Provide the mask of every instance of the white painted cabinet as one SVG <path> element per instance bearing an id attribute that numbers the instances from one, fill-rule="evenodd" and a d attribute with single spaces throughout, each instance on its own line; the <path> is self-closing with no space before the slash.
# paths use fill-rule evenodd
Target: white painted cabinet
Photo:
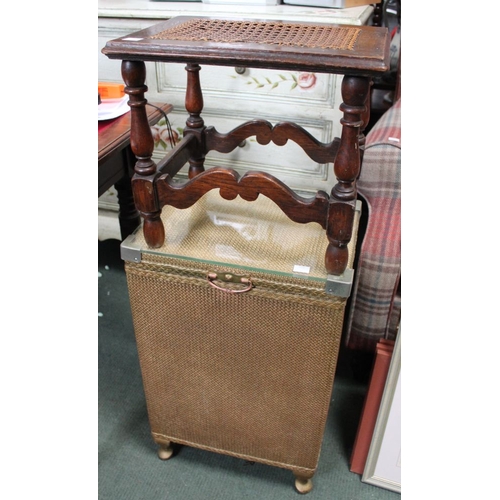
<path id="1" fill-rule="evenodd" d="M 283 121 L 292 121 L 302 126 L 321 142 L 328 142 L 340 133 L 341 76 L 247 68 L 203 66 L 200 75 L 204 99 L 203 117 L 206 125 L 211 125 L 224 134 L 244 121 L 256 118 L 268 120 L 273 124 Z M 210 4 L 198 2 L 162 2 L 146 0 L 99 0 L 98 49 L 98 76 L 100 81 L 121 82 L 120 61 L 107 59 L 100 51 L 107 41 L 147 27 L 161 20 L 180 15 L 196 15 L 218 17 L 238 17 L 305 22 L 323 22 L 343 24 L 367 24 L 373 10 L 371 6 L 344 9 L 312 8 L 287 5 L 264 6 L 242 5 L 242 1 L 234 0 L 235 4 Z M 269 172 L 285 182 L 292 188 L 304 193 L 322 189 L 329 192 L 335 182 L 332 164 L 316 164 L 292 141 L 281 147 L 271 144 L 262 147 L 252 138 L 248 138 L 242 146 L 229 154 L 208 153 L 205 166 L 230 166 L 238 171 L 261 170 Z M 169 118 L 173 128 L 181 137 L 187 114 L 184 108 L 186 73 L 182 64 L 146 63 L 147 72 L 148 100 L 152 102 L 167 102 L 173 104 L 174 109 Z M 100 216 L 116 217 L 117 203 L 116 194 L 112 188 L 99 199 Z M 119 237 L 119 231 L 115 231 L 100 219 L 100 238 Z M 165 154 L 165 143 L 158 140 L 153 158 L 157 161 Z"/>

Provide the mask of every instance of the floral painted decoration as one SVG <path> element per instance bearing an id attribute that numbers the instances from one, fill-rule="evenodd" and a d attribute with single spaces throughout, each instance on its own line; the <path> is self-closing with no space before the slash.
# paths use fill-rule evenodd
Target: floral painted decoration
<path id="1" fill-rule="evenodd" d="M 171 149 L 181 140 L 183 133 L 183 129 L 179 127 L 175 130 L 171 128 L 169 134 L 169 127 L 164 119 L 163 119 L 155 125 L 151 127 L 151 130 L 155 147 L 162 147 L 164 150 Z"/>
<path id="2" fill-rule="evenodd" d="M 290 90 L 297 88 L 300 90 L 312 90 L 315 86 L 317 82 L 317 77 L 315 73 L 305 72 L 300 72 L 297 74 L 291 73 L 288 75 L 279 74 L 277 75 L 279 79 L 274 81 L 268 77 L 259 78 L 253 77 L 246 83 L 250 85 L 255 84 L 258 89 L 270 85 L 272 90 L 285 82 L 292 82 Z M 235 75 L 233 78 L 237 78 Z"/>

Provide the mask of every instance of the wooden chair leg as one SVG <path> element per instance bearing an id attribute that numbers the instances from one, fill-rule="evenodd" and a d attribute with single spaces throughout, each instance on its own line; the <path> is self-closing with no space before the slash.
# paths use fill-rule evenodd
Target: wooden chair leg
<path id="1" fill-rule="evenodd" d="M 187 82 L 185 106 L 189 114 L 184 132 L 185 135 L 190 133 L 196 135 L 198 139 L 198 147 L 196 153 L 189 158 L 189 178 L 192 178 L 204 171 L 205 152 L 202 148 L 203 141 L 202 134 L 205 128 L 204 121 L 200 116 L 204 106 L 202 91 L 199 74 L 201 67 L 197 64 L 187 64 L 186 68 L 187 74 Z"/>
<path id="2" fill-rule="evenodd" d="M 357 193 L 356 188 L 356 180 L 359 174 L 361 161 L 360 156 L 359 138 L 360 130 L 363 125 L 363 117 L 366 113 L 366 102 L 370 84 L 370 78 L 346 75 L 342 82 L 342 92 L 343 102 L 340 107 L 344 114 L 342 125 L 342 131 L 339 148 L 334 164 L 334 170 L 338 183 L 332 188 L 327 219 L 327 235 L 329 242 L 325 256 L 325 266 L 328 273 L 334 275 L 341 275 L 346 269 L 349 256 L 347 246 L 351 238 Z"/>
<path id="3" fill-rule="evenodd" d="M 153 248 L 157 248 L 164 244 L 165 234 L 163 224 L 160 217 L 162 208 L 158 205 L 156 196 L 152 195 L 155 189 L 154 182 L 157 175 L 157 167 L 152 158 L 154 143 L 145 107 L 147 102 L 145 95 L 148 89 L 145 83 L 146 74 L 145 63 L 141 61 L 131 61 L 123 60 L 122 65 L 122 76 L 126 85 L 125 92 L 130 96 L 129 105 L 131 109 L 131 123 L 130 144 L 133 152 L 137 159 L 135 166 L 135 174 L 132 180 L 132 186 L 136 205 L 144 220 L 144 234 L 147 244 Z"/>

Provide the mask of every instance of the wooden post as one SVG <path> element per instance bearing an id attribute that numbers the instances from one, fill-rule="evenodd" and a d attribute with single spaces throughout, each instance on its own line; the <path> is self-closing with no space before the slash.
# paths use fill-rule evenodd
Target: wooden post
<path id="1" fill-rule="evenodd" d="M 164 227 L 160 217 L 161 211 L 154 188 L 154 184 L 157 173 L 156 163 L 151 159 L 154 148 L 154 143 L 145 107 L 147 102 L 145 95 L 148 89 L 145 83 L 146 74 L 145 63 L 141 61 L 130 61 L 124 60 L 121 67 L 123 79 L 126 85 L 125 91 L 129 96 L 129 105 L 131 109 L 131 125 L 130 142 L 132 150 L 137 159 L 134 169 L 135 173 L 132 179 L 132 185 L 135 203 L 144 221 L 144 234 L 147 244 L 154 249 L 163 245 L 165 237 Z"/>
<path id="2" fill-rule="evenodd" d="M 199 75 L 201 68 L 198 64 L 187 64 L 185 68 L 187 72 L 187 83 L 185 103 L 185 107 L 189 114 L 184 132 L 184 135 L 189 134 L 196 134 L 198 141 L 198 145 L 196 153 L 191 156 L 189 160 L 190 167 L 189 170 L 189 178 L 192 178 L 204 171 L 205 149 L 203 132 L 205 128 L 204 121 L 200 116 L 204 105 L 201 85 Z"/>
<path id="3" fill-rule="evenodd" d="M 332 188 L 327 218 L 327 235 L 329 242 L 325 257 L 325 264 L 327 272 L 334 275 L 341 275 L 347 267 L 348 259 L 348 244 L 351 239 L 357 193 L 356 188 L 356 182 L 360 169 L 360 159 L 359 136 L 360 129 L 363 125 L 363 115 L 366 116 L 366 104 L 370 83 L 369 78 L 345 75 L 342 82 L 342 94 L 343 102 L 339 108 L 345 114 L 341 120 L 342 130 L 340 145 L 334 164 L 334 172 L 338 183 Z"/>

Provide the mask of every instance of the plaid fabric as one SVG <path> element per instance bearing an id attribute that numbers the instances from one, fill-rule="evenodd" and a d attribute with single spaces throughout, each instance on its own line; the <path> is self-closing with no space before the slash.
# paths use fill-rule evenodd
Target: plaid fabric
<path id="1" fill-rule="evenodd" d="M 400 279 L 401 249 L 401 100 L 398 100 L 380 119 L 367 136 L 362 168 L 358 183 L 358 191 L 368 204 L 368 224 L 359 252 L 355 281 L 345 335 L 345 341 L 348 348 L 374 352 L 379 338 L 395 340 L 401 311 L 399 287 Z"/>

